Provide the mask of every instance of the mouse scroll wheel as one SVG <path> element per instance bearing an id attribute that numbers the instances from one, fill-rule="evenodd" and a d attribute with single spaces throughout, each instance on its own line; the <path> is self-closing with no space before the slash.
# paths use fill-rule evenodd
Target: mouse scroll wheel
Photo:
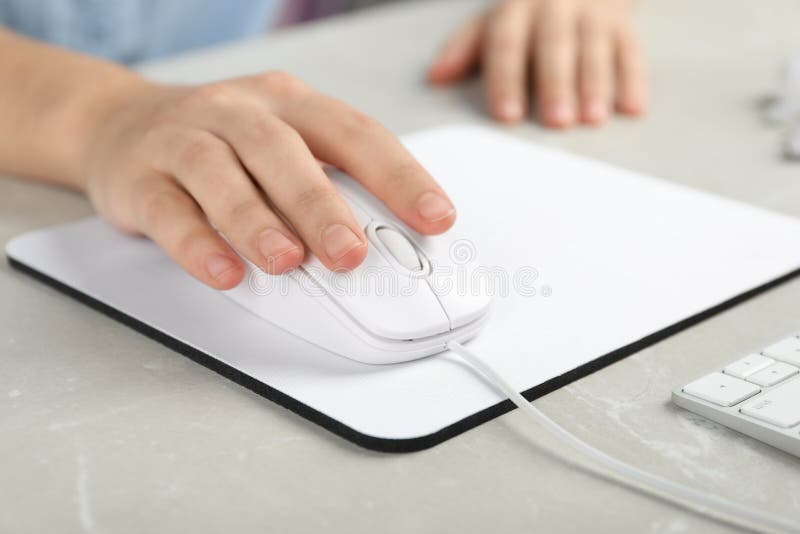
<path id="1" fill-rule="evenodd" d="M 376 228 L 376 235 L 399 264 L 411 271 L 422 271 L 423 265 L 415 247 L 403 234 L 391 228 L 385 227 Z"/>

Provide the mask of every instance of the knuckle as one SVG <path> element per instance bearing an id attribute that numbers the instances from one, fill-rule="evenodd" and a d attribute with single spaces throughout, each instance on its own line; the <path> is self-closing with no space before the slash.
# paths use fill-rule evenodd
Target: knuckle
<path id="1" fill-rule="evenodd" d="M 547 43 L 549 47 L 554 48 L 566 45 L 571 42 L 574 37 L 574 33 L 570 30 L 568 26 L 563 24 L 553 24 L 549 25 L 544 25 L 539 32 L 539 41 Z"/>
<path id="2" fill-rule="evenodd" d="M 206 242 L 208 237 L 207 232 L 203 229 L 193 229 L 186 232 L 177 238 L 172 246 L 173 253 L 179 258 L 185 261 L 193 257 L 193 251 L 198 250 L 198 244 Z"/>
<path id="3" fill-rule="evenodd" d="M 393 191 L 402 192 L 406 194 L 411 193 L 410 186 L 418 180 L 413 179 L 420 174 L 420 168 L 416 164 L 409 162 L 404 162 L 395 166 L 388 172 L 384 175 L 384 186 Z"/>
<path id="4" fill-rule="evenodd" d="M 247 128 L 248 132 L 248 138 L 257 140 L 267 145 L 271 145 L 287 140 L 289 134 L 294 131 L 282 124 L 271 115 L 254 117 Z"/>
<path id="5" fill-rule="evenodd" d="M 172 137 L 174 125 L 165 119 L 158 117 L 154 121 L 144 132 L 141 137 L 140 147 L 149 152 L 164 146 L 165 142 L 169 142 Z"/>
<path id="6" fill-rule="evenodd" d="M 300 79 L 284 71 L 272 71 L 259 75 L 262 86 L 269 92 L 281 95 L 295 95 L 300 94 L 306 91 L 307 87 Z"/>
<path id="7" fill-rule="evenodd" d="M 237 97 L 234 93 L 234 89 L 230 84 L 224 83 L 213 83 L 198 87 L 186 96 L 185 102 L 190 106 L 214 106 L 225 107 L 236 101 Z"/>
<path id="8" fill-rule="evenodd" d="M 577 35 L 579 27 L 580 15 L 572 10 L 562 7 L 552 6 L 542 17 L 536 27 L 536 35 L 539 43 L 546 43 L 550 46 L 564 45 L 572 41 Z"/>
<path id="9" fill-rule="evenodd" d="M 263 210 L 264 204 L 262 200 L 256 197 L 246 199 L 237 201 L 231 204 L 227 210 L 226 217 L 229 223 L 235 226 L 241 221 L 252 221 L 253 215 Z"/>
<path id="10" fill-rule="evenodd" d="M 184 139 L 175 154 L 176 163 L 176 167 L 186 172 L 189 172 L 200 167 L 204 161 L 208 159 L 212 153 L 218 149 L 217 144 L 205 136 L 199 135 L 191 135 Z"/>
<path id="11" fill-rule="evenodd" d="M 148 234 L 157 233 L 166 223 L 167 218 L 170 214 L 175 212 L 175 206 L 184 203 L 184 195 L 180 191 L 168 189 L 163 189 L 151 193 L 145 196 L 142 201 L 140 209 L 141 225 Z"/>
<path id="12" fill-rule="evenodd" d="M 376 130 L 380 127 L 378 122 L 374 119 L 361 111 L 354 110 L 344 115 L 341 125 L 344 138 L 351 141 L 366 138 L 370 138 Z"/>
<path id="13" fill-rule="evenodd" d="M 505 33 L 498 33 L 493 37 L 491 45 L 492 52 L 503 56 L 513 54 L 517 54 L 525 50 L 527 45 L 524 39 L 518 36 Z"/>
<path id="14" fill-rule="evenodd" d="M 526 0 L 508 0 L 494 3 L 488 10 L 488 14 L 491 19 L 502 20 L 520 13 L 520 8 L 525 8 L 529 7 L 529 2 Z"/>
<path id="15" fill-rule="evenodd" d="M 337 194 L 330 184 L 316 184 L 306 188 L 298 193 L 294 200 L 295 205 L 300 209 L 306 211 L 318 210 L 321 205 L 335 201 Z"/>

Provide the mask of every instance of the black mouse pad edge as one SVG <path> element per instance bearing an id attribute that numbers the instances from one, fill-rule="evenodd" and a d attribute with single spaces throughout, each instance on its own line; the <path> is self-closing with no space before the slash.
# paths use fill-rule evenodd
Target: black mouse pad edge
<path id="1" fill-rule="evenodd" d="M 7 255 L 10 266 L 81 302 L 107 316 L 129 327 L 238 384 L 318 425 L 344 439 L 367 449 L 380 452 L 397 453 L 415 452 L 432 447 L 508 412 L 516 407 L 509 399 L 493 405 L 430 434 L 413 438 L 401 439 L 381 438 L 362 433 L 217 359 L 178 340 L 138 320 Z M 532 401 L 625 358 L 671 336 L 790 280 L 800 275 L 799 268 L 776 279 L 736 296 L 706 310 L 595 359 L 523 392 L 526 399 Z"/>

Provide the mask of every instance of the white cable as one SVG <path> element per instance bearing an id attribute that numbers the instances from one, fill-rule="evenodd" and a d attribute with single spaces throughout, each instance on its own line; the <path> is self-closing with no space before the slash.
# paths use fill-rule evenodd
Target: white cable
<path id="1" fill-rule="evenodd" d="M 768 529 L 773 531 L 796 533 L 800 532 L 800 524 L 786 519 L 769 515 L 755 509 L 740 505 L 714 495 L 707 494 L 642 470 L 619 460 L 586 443 L 559 425 L 531 404 L 513 387 L 479 356 L 459 343 L 451 340 L 446 346 L 476 369 L 525 413 L 551 433 L 560 441 L 568 445 L 622 477 L 627 482 L 642 486 L 683 507 L 708 512 L 714 512 L 714 516 L 729 523 L 739 521 L 761 530 Z"/>

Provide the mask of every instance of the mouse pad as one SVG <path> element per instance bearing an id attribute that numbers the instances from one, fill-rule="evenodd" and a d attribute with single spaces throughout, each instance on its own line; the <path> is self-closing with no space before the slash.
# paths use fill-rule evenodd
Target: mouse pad
<path id="1" fill-rule="evenodd" d="M 483 127 L 451 126 L 406 136 L 406 145 L 443 185 L 459 208 L 459 219 L 452 231 L 428 244 L 450 253 L 453 265 L 479 267 L 453 273 L 458 282 L 490 284 L 494 299 L 491 319 L 483 332 L 470 344 L 530 399 L 544 395 L 798 274 L 800 248 L 791 246 L 800 234 L 800 220 L 649 177 L 557 150 L 547 149 Z M 357 444 L 379 451 L 407 452 L 431 447 L 512 409 L 512 405 L 451 353 L 391 366 L 369 366 L 337 356 L 270 325 L 182 272 L 155 245 L 144 239 L 122 235 L 96 217 L 23 235 L 6 246 L 10 263 L 246 387 Z M 280 307 L 281 293 L 271 296 Z"/>

